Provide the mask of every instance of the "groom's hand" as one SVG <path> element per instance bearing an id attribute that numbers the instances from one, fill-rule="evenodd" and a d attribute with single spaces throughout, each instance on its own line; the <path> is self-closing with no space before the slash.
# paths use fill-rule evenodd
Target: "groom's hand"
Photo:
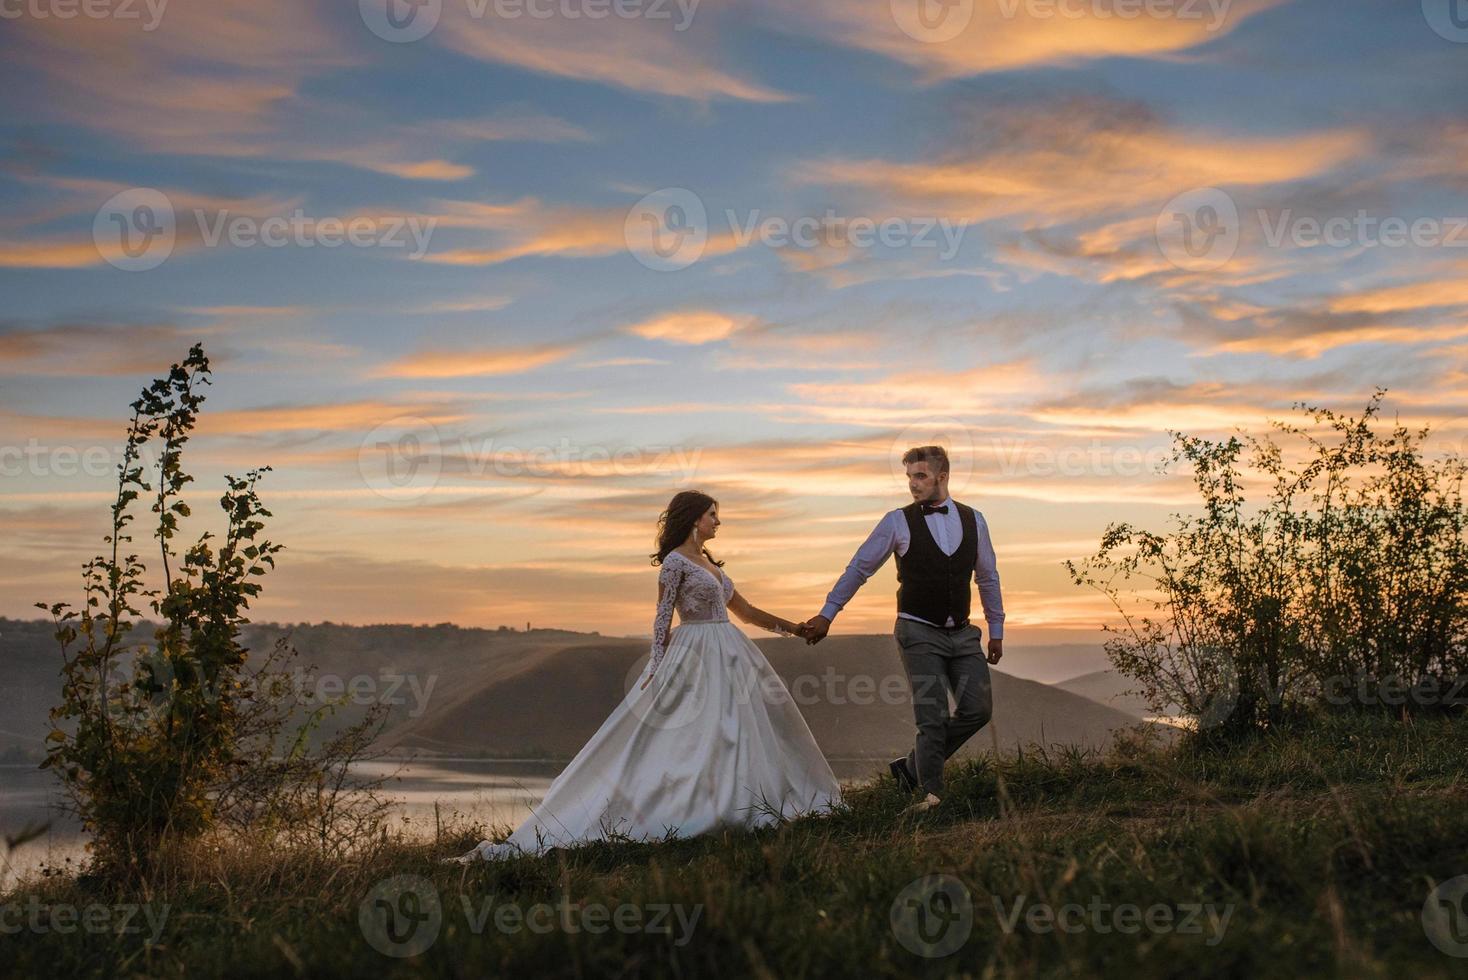
<path id="1" fill-rule="evenodd" d="M 808 646 L 819 642 L 826 637 L 830 626 L 830 621 L 823 616 L 818 615 L 807 621 L 806 640 Z"/>
<path id="2" fill-rule="evenodd" d="M 994 639 L 990 638 L 988 645 L 988 651 L 987 662 L 990 664 L 997 664 L 1002 656 L 1002 639 Z"/>

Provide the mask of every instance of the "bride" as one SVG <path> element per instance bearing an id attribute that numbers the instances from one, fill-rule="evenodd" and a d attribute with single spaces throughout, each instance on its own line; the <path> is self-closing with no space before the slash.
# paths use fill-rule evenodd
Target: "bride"
<path id="1" fill-rule="evenodd" d="M 647 676 L 633 686 L 604 723 L 550 786 L 543 801 L 504 843 L 485 841 L 469 853 L 450 860 L 464 863 L 533 854 L 599 839 L 646 840 L 697 835 L 723 827 L 760 828 L 803 813 L 828 811 L 840 803 L 839 785 L 785 686 L 756 645 L 728 619 L 728 610 L 746 622 L 783 635 L 803 635 L 805 628 L 752 606 L 738 591 L 705 546 L 720 527 L 717 500 L 696 490 L 677 493 L 660 518 L 653 565 L 660 565 L 659 593 Z M 679 611 L 680 625 L 670 632 L 673 609 Z"/>

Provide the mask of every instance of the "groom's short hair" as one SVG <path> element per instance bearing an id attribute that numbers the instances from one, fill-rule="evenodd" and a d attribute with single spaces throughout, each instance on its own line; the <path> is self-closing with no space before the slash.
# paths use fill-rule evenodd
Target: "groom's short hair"
<path id="1" fill-rule="evenodd" d="M 903 455 L 902 460 L 904 465 L 921 462 L 925 462 L 929 464 L 940 474 L 949 472 L 949 458 L 944 448 L 936 445 L 931 445 L 911 448 Z"/>

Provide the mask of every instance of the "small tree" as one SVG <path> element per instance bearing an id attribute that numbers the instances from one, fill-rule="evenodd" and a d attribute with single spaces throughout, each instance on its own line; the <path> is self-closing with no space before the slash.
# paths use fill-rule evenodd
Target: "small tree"
<path id="1" fill-rule="evenodd" d="M 1107 653 L 1118 672 L 1136 681 L 1155 711 L 1178 706 L 1205 731 L 1226 736 L 1271 726 L 1294 711 L 1332 705 L 1374 706 L 1370 699 L 1334 696 L 1390 677 L 1406 685 L 1442 689 L 1468 670 L 1468 555 L 1461 488 L 1465 462 L 1454 454 L 1443 460 L 1423 460 L 1420 441 L 1429 433 L 1398 426 L 1382 437 L 1370 426 L 1385 389 L 1377 389 L 1359 419 L 1298 403 L 1317 429 L 1325 428 L 1338 437 L 1329 443 L 1307 428 L 1273 421 L 1273 428 L 1304 443 L 1304 465 L 1287 464 L 1284 449 L 1268 436 L 1209 441 L 1175 432 L 1171 462 L 1187 461 L 1203 505 L 1198 515 L 1172 515 L 1174 529 L 1159 535 L 1122 523 L 1107 526 L 1098 552 L 1080 563 L 1065 562 L 1075 584 L 1099 588 L 1123 617 L 1121 627 L 1107 625 Z M 1246 446 L 1251 450 L 1248 469 L 1267 484 L 1261 504 L 1249 505 L 1240 457 Z M 1444 706 L 1419 699 L 1414 707 Z"/>
<path id="2" fill-rule="evenodd" d="M 182 470 L 181 457 L 210 377 L 209 362 L 200 344 L 134 400 L 105 553 L 84 566 L 85 606 L 77 613 L 67 603 L 37 604 L 51 613 L 63 654 L 61 703 L 53 710 L 45 766 L 58 772 L 104 866 L 144 865 L 167 835 L 195 836 L 213 825 L 215 788 L 240 760 L 236 726 L 240 704 L 251 697 L 250 678 L 242 669 L 247 651 L 237 642 L 246 607 L 262 590 L 257 578 L 270 569 L 281 546 L 261 538 L 267 512 L 256 493 L 256 483 L 269 466 L 229 477 L 220 505 L 227 519 L 222 540 L 206 531 L 180 560 L 172 545 L 179 519 L 191 514 L 180 494 L 192 478 Z M 144 589 L 145 566 L 130 547 L 131 506 L 150 493 L 164 578 L 162 589 Z M 143 597 L 161 620 L 151 642 L 129 643 Z M 155 439 L 159 448 L 153 484 L 146 480 L 141 449 Z"/>

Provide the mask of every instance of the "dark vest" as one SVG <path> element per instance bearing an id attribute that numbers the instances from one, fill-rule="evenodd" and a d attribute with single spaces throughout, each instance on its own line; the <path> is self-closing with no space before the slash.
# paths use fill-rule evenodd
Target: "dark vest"
<path id="1" fill-rule="evenodd" d="M 897 577 L 900 584 L 897 593 L 898 611 L 941 625 L 951 616 L 956 626 L 967 622 L 970 612 L 971 591 L 969 584 L 974 575 L 977 556 L 977 526 L 974 510 L 949 498 L 949 505 L 956 506 L 961 519 L 962 539 L 952 556 L 943 553 L 929 530 L 920 504 L 916 502 L 902 509 L 910 532 L 910 543 L 906 554 L 896 556 Z"/>

